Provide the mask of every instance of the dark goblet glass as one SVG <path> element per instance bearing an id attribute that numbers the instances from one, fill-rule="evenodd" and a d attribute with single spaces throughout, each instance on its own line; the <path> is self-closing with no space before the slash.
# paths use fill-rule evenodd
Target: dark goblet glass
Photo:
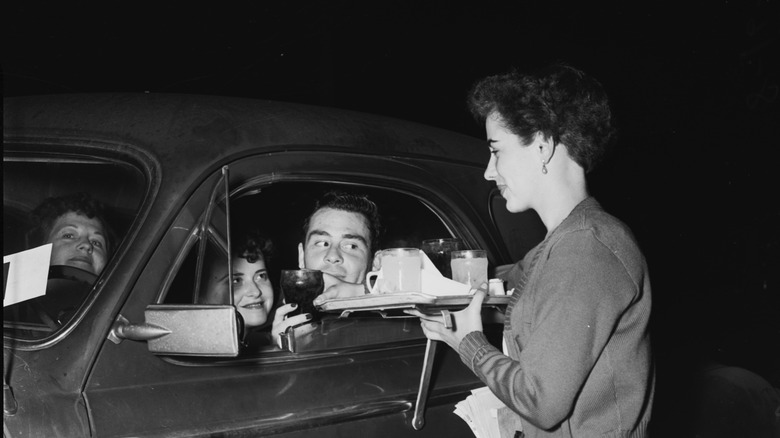
<path id="1" fill-rule="evenodd" d="M 324 287 L 322 272 L 318 270 L 302 269 L 297 270 L 282 270 L 280 283 L 282 292 L 286 303 L 294 303 L 299 306 L 292 312 L 287 315 L 290 316 L 306 313 L 316 316 L 318 313 L 312 301 L 318 296 L 323 293 Z"/>

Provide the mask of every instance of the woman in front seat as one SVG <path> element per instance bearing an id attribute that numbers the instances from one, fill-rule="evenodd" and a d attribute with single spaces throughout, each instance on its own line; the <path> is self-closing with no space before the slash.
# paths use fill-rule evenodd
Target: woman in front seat
<path id="1" fill-rule="evenodd" d="M 97 276 L 102 272 L 112 251 L 111 231 L 105 218 L 105 206 L 87 193 L 78 193 L 70 195 L 48 198 L 32 211 L 32 216 L 36 238 L 41 244 L 52 243 L 51 266 L 70 266 L 86 271 Z"/>
<path id="2" fill-rule="evenodd" d="M 47 198 L 32 211 L 31 216 L 32 227 L 29 236 L 33 246 L 52 244 L 46 289 L 46 294 L 4 308 L 4 317 L 14 321 L 22 321 L 38 324 L 42 323 L 52 330 L 56 330 L 70 320 L 89 292 L 98 276 L 104 269 L 113 249 L 112 232 L 105 217 L 106 207 L 87 193 L 76 193 L 70 195 Z"/>

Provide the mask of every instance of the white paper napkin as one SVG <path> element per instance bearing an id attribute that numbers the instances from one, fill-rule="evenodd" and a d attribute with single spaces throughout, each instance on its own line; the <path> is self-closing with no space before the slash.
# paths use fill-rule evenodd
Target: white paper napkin
<path id="1" fill-rule="evenodd" d="M 470 291 L 469 286 L 444 277 L 425 253 L 420 251 L 422 262 L 421 289 L 423 293 L 436 296 L 463 295 L 468 295 Z"/>

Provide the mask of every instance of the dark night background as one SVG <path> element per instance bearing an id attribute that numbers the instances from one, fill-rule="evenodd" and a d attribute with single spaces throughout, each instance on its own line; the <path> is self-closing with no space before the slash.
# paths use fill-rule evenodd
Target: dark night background
<path id="1" fill-rule="evenodd" d="M 472 121 L 465 110 L 464 95 L 476 79 L 514 67 L 529 68 L 562 59 L 598 77 L 612 96 L 621 131 L 618 151 L 592 178 L 592 191 L 607 209 L 628 223 L 636 233 L 650 264 L 654 296 L 653 332 L 658 371 L 657 401 L 654 412 L 657 423 L 671 424 L 683 417 L 696 368 L 707 358 L 750 369 L 780 388 L 780 301 L 778 292 L 780 204 L 776 150 L 780 145 L 779 10 L 777 1 L 624 2 L 591 7 L 581 2 L 456 2 L 419 0 L 391 2 L 232 2 L 190 3 L 142 2 L 19 2 L 3 5 L 3 92 L 5 96 L 104 91 L 214 94 L 291 101 L 357 110 L 421 122 L 483 138 L 483 128 Z"/>

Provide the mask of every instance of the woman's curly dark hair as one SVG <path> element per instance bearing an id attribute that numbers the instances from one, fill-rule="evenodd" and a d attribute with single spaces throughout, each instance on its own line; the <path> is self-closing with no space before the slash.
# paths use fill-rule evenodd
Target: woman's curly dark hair
<path id="1" fill-rule="evenodd" d="M 250 263 L 254 263 L 262 258 L 266 264 L 270 264 L 273 257 L 274 246 L 271 240 L 255 230 L 251 230 L 239 235 L 232 248 L 233 257 L 245 258 Z"/>
<path id="2" fill-rule="evenodd" d="M 516 70 L 503 74 L 487 77 L 477 82 L 469 93 L 468 104 L 472 113 L 478 121 L 484 123 L 485 119 L 495 113 L 499 116 L 504 127 L 520 137 L 525 144 L 529 144 L 538 131 L 547 139 L 551 138 L 555 144 L 561 143 L 566 146 L 569 154 L 586 172 L 592 171 L 603 158 L 615 138 L 614 123 L 607 95 L 600 83 L 583 72 L 566 64 L 556 64 L 533 74 L 523 74 Z"/>
<path id="3" fill-rule="evenodd" d="M 45 244 L 57 219 L 70 212 L 85 216 L 91 219 L 96 219 L 102 224 L 105 238 L 107 256 L 113 252 L 115 239 L 113 232 L 106 219 L 107 211 L 105 205 L 87 193 L 82 192 L 58 197 L 48 197 L 31 212 L 32 226 L 31 231 L 32 241 L 38 244 Z"/>

